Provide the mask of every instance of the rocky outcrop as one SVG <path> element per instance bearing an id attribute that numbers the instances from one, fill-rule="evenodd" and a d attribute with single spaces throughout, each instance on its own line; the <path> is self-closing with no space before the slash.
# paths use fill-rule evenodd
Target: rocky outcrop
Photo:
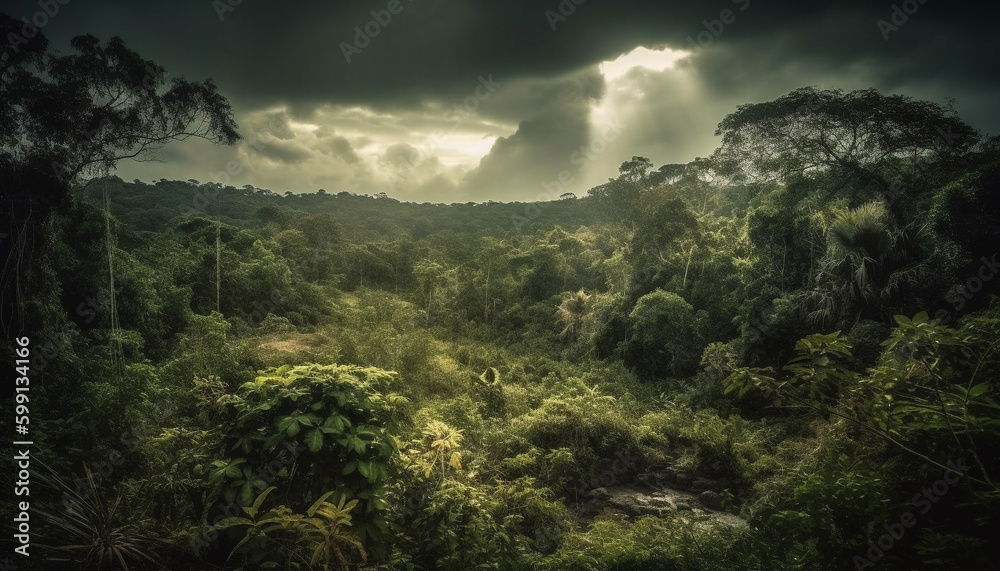
<path id="1" fill-rule="evenodd" d="M 685 512 L 707 519 L 712 519 L 732 525 L 740 525 L 746 522 L 740 518 L 722 510 L 724 483 L 716 480 L 691 476 L 681 471 L 674 471 L 670 473 L 659 473 L 645 479 L 645 483 L 608 487 L 601 487 L 591 490 L 577 505 L 577 514 L 587 519 L 607 510 L 617 511 L 632 517 L 661 516 L 671 512 Z M 682 482 L 686 489 L 672 488 Z"/>

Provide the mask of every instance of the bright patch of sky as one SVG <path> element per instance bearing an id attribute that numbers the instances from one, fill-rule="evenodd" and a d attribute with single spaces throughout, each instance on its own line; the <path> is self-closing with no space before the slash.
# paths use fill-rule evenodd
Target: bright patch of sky
<path id="1" fill-rule="evenodd" d="M 669 48 L 658 50 L 653 50 L 640 46 L 614 60 L 602 62 L 599 66 L 600 71 L 607 81 L 610 82 L 626 74 L 634 68 L 645 68 L 652 71 L 662 72 L 673 68 L 676 62 L 691 54 L 682 50 L 673 50 Z"/>

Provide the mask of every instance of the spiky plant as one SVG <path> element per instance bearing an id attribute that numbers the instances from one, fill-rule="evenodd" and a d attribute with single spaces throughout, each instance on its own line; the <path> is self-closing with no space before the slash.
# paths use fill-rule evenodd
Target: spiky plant
<path id="1" fill-rule="evenodd" d="M 51 561 L 63 561 L 100 571 L 120 569 L 127 571 L 133 566 L 141 566 L 145 563 L 156 564 L 156 540 L 142 536 L 134 525 L 125 522 L 120 510 L 121 496 L 110 501 L 104 497 L 90 469 L 84 464 L 87 486 L 83 489 L 72 486 L 45 464 L 34 460 L 44 468 L 35 478 L 61 496 L 63 509 L 41 509 L 37 512 L 44 523 L 41 547 L 47 551 Z"/>
<path id="2" fill-rule="evenodd" d="M 575 293 L 569 295 L 562 302 L 557 311 L 558 320 L 565 326 L 560 335 L 574 334 L 578 331 L 589 308 L 588 303 L 590 296 L 581 289 Z"/>

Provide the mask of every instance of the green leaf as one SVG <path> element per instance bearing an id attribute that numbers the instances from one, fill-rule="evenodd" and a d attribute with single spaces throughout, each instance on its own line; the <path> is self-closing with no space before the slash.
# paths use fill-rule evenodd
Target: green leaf
<path id="1" fill-rule="evenodd" d="M 319 451 L 323 445 L 323 434 L 322 430 L 318 428 L 314 428 L 305 435 L 304 441 L 309 450 L 314 453 Z"/>
<path id="2" fill-rule="evenodd" d="M 322 426 L 328 430 L 324 432 L 333 433 L 340 433 L 344 431 L 346 418 L 338 414 L 333 414 L 326 419 L 323 423 Z"/>
<path id="3" fill-rule="evenodd" d="M 241 486 L 239 497 L 242 504 L 249 504 L 252 499 L 253 488 L 251 483 L 248 481 Z"/>
<path id="4" fill-rule="evenodd" d="M 278 432 L 285 432 L 292 423 L 296 422 L 295 417 L 291 416 L 286 416 L 277 420 L 276 425 Z"/>
<path id="5" fill-rule="evenodd" d="M 307 511 L 308 516 L 312 517 L 323 502 L 332 495 L 336 491 L 328 491 L 318 498 Z M 343 497 L 340 502 L 343 503 Z"/>
<path id="6" fill-rule="evenodd" d="M 265 490 L 257 497 L 252 506 L 243 508 L 244 512 L 252 518 L 256 517 L 261 505 L 269 494 L 277 488 L 274 485 Z"/>
<path id="7" fill-rule="evenodd" d="M 316 426 L 319 421 L 319 417 L 311 412 L 307 414 L 301 415 L 297 418 L 298 423 L 308 426 Z"/>
<path id="8" fill-rule="evenodd" d="M 369 441 L 371 441 L 378 437 L 377 433 L 369 429 L 360 429 L 355 432 L 359 437 Z"/>

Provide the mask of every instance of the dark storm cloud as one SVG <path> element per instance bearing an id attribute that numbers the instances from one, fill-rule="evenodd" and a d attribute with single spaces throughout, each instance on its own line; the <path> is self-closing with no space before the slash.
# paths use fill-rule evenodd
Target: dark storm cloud
<path id="1" fill-rule="evenodd" d="M 748 73 L 799 58 L 835 68 L 865 60 L 891 75 L 917 72 L 963 83 L 995 82 L 1000 65 L 995 57 L 998 40 L 982 23 L 994 21 L 999 8 L 982 4 L 958 5 L 940 0 L 909 0 L 920 7 L 886 42 L 875 21 L 891 21 L 893 2 L 767 2 L 763 0 L 721 0 L 680 5 L 662 2 L 587 0 L 577 6 L 565 0 L 575 10 L 552 30 L 545 11 L 560 12 L 559 1 L 400 0 L 401 10 L 386 25 L 370 26 L 379 33 L 347 64 L 340 43 L 355 43 L 356 32 L 374 20 L 370 12 L 386 10 L 389 1 L 323 3 L 317 0 L 270 3 L 245 1 L 219 16 L 210 0 L 180 0 L 172 2 L 78 1 L 66 5 L 44 32 L 63 42 L 72 34 L 90 32 L 105 38 L 118 34 L 143 54 L 167 65 L 172 72 L 190 77 L 214 77 L 230 98 L 251 106 L 279 101 L 307 105 L 334 100 L 346 104 L 416 107 L 426 99 L 460 98 L 479 74 L 488 73 L 507 78 L 555 75 L 615 57 L 639 45 L 666 44 L 683 49 L 727 9 L 736 17 L 713 40 L 713 45 L 738 44 L 745 49 L 741 67 L 722 71 Z M 38 4 L 17 0 L 7 10 L 18 18 L 38 11 Z"/>
<path id="2" fill-rule="evenodd" d="M 698 67 L 714 90 L 739 89 L 756 77 L 772 76 L 777 73 L 805 73 L 840 74 L 861 69 L 873 73 L 888 89 L 914 81 L 949 81 L 959 87 L 970 87 L 987 84 L 992 88 L 996 88 L 1000 62 L 985 54 L 995 54 L 1000 43 L 993 34 L 980 32 L 974 23 L 988 15 L 968 7 L 927 0 L 898 30 L 889 32 L 887 41 L 876 23 L 880 20 L 891 24 L 893 20 L 893 4 L 870 3 L 863 9 L 840 4 L 816 14 L 815 20 L 788 23 L 786 27 L 775 28 L 748 9 L 745 31 L 738 20 L 712 46 L 698 53 Z"/>
<path id="3" fill-rule="evenodd" d="M 142 3 L 113 0 L 70 1 L 43 30 L 55 47 L 65 49 L 70 36 L 89 32 L 103 39 L 117 34 L 142 55 L 165 66 L 171 75 L 194 79 L 213 78 L 224 95 L 232 101 L 244 134 L 263 135 L 269 154 L 284 161 L 305 160 L 310 149 L 339 156 L 355 170 L 327 174 L 368 188 L 351 189 L 360 192 L 385 190 L 358 163 L 380 164 L 393 144 L 414 145 L 442 123 L 445 111 L 475 95 L 483 76 L 502 84 L 456 125 L 448 125 L 448 134 L 498 137 L 489 152 L 460 172 L 430 173 L 418 183 L 422 193 L 436 180 L 442 192 L 486 198 L 535 197 L 542 178 L 556 175 L 574 149 L 589 142 L 595 126 L 588 114 L 592 101 L 615 102 L 630 126 L 615 149 L 600 158 L 602 171 L 586 179 L 595 183 L 615 174 L 614 165 L 635 153 L 663 161 L 685 161 L 712 151 L 714 126 L 740 103 L 773 99 L 803 85 L 851 89 L 869 87 L 941 102 L 954 96 L 959 114 L 975 126 L 993 133 L 1000 131 L 1000 114 L 997 110 L 1000 38 L 988 29 L 1000 12 L 996 4 L 957 5 L 939 0 L 821 2 L 746 0 L 716 0 L 678 5 L 659 1 L 561 0 L 486 2 L 471 0 L 379 0 L 364 2 L 293 1 L 280 3 L 246 0 L 221 13 L 211 0 Z M 640 47 L 692 50 L 673 75 L 628 76 L 613 93 L 595 71 L 598 64 Z M 16 0 L 3 9 L 18 18 L 38 12 L 37 3 Z M 279 109 L 279 120 L 257 128 L 263 111 Z M 200 164 L 192 170 L 219 169 L 218 165 Z M 317 126 L 307 137 L 299 124 Z M 332 136 L 331 117 L 336 117 L 337 139 Z M 421 157 L 421 165 L 443 165 Z"/>
<path id="4" fill-rule="evenodd" d="M 591 71 L 567 78 L 539 89 L 528 89 L 528 97 L 531 101 L 532 115 L 520 123 L 516 132 L 509 137 L 502 137 L 497 140 L 487 156 L 483 158 L 478 167 L 466 176 L 462 185 L 463 191 L 471 200 L 506 199 L 536 195 L 541 189 L 541 184 L 555 177 L 566 166 L 559 164 L 558 157 L 564 157 L 562 162 L 568 164 L 572 153 L 591 136 L 589 117 L 592 103 L 601 98 L 604 92 L 603 77 Z"/>

